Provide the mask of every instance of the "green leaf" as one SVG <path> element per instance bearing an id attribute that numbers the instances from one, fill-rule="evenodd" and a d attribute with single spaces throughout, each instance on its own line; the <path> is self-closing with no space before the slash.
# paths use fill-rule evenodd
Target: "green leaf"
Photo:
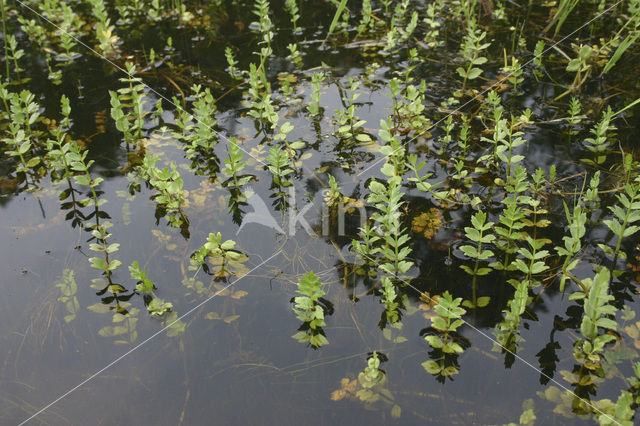
<path id="1" fill-rule="evenodd" d="M 431 361 L 426 361 L 421 364 L 424 369 L 430 374 L 434 375 L 438 375 L 441 371 L 441 367 L 437 362 L 430 360 Z"/>
<path id="2" fill-rule="evenodd" d="M 330 25 L 327 35 L 327 38 L 332 34 L 340 18 L 347 3 L 347 0 L 342 0 L 339 4 L 335 14 Z"/>
<path id="3" fill-rule="evenodd" d="M 108 266 L 104 259 L 97 257 L 93 257 L 89 259 L 92 268 L 100 270 L 107 270 Z"/>
<path id="4" fill-rule="evenodd" d="M 478 68 L 472 68 L 469 73 L 467 78 L 470 80 L 476 79 L 478 77 L 482 74 L 482 69 Z"/>
<path id="5" fill-rule="evenodd" d="M 482 297 L 478 297 L 477 300 L 477 307 L 481 307 L 480 308 L 487 306 L 489 303 L 491 298 L 488 296 L 484 296 Z"/>
<path id="6" fill-rule="evenodd" d="M 575 58 L 577 59 L 572 59 L 567 66 L 566 70 L 570 72 L 577 72 L 580 68 L 581 63 L 579 59 Z"/>

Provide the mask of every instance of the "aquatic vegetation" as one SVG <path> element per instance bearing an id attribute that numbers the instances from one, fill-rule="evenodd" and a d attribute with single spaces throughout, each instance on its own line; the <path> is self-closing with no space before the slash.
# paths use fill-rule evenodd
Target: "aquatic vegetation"
<path id="1" fill-rule="evenodd" d="M 241 78 L 241 73 L 237 67 L 238 63 L 235 58 L 234 52 L 231 47 L 225 47 L 225 55 L 228 65 L 227 70 L 231 77 L 236 78 Z"/>
<path id="2" fill-rule="evenodd" d="M 587 218 L 586 212 L 580 204 L 576 204 L 570 213 L 567 203 L 563 203 L 566 217 L 568 222 L 569 235 L 563 236 L 564 246 L 556 246 L 555 249 L 560 256 L 564 256 L 565 258 L 562 268 L 562 275 L 559 287 L 560 291 L 564 291 L 566 279 L 572 276 L 571 272 L 577 265 L 580 259 L 573 259 L 581 251 L 582 247 L 581 240 L 584 236 L 586 231 L 585 226 Z"/>
<path id="3" fill-rule="evenodd" d="M 293 28 L 294 31 L 298 31 L 297 21 L 300 19 L 299 9 L 297 5 L 296 0 L 285 0 L 285 7 L 288 13 L 289 13 L 291 17 L 291 21 Z"/>
<path id="4" fill-rule="evenodd" d="M 320 72 L 314 72 L 312 76 L 311 85 L 312 83 L 312 91 L 311 100 L 307 107 L 307 109 L 312 117 L 320 114 L 321 110 L 320 104 L 320 93 L 321 89 L 320 84 L 325 78 L 324 73 Z"/>
<path id="5" fill-rule="evenodd" d="M 74 271 L 68 268 L 63 270 L 62 274 L 55 286 L 59 288 L 61 294 L 58 298 L 59 302 L 63 303 L 67 314 L 64 317 L 64 321 L 68 323 L 74 320 L 79 312 L 80 306 L 77 297 L 78 286 L 75 279 Z"/>
<path id="6" fill-rule="evenodd" d="M 429 334 L 424 337 L 431 347 L 439 351 L 441 355 L 438 360 L 434 360 L 426 361 L 422 363 L 423 368 L 430 374 L 444 378 L 460 373 L 457 366 L 457 355 L 464 352 L 464 346 L 457 342 L 463 342 L 460 338 L 457 333 L 458 328 L 464 324 L 462 317 L 467 311 L 461 307 L 462 298 L 459 297 L 454 299 L 447 290 L 438 298 L 438 302 L 434 309 L 437 315 L 431 318 L 431 327 L 435 330 L 436 334 Z"/>
<path id="7" fill-rule="evenodd" d="M 273 182 L 275 186 L 287 187 L 292 185 L 292 182 L 290 181 L 288 175 L 295 173 L 291 167 L 289 158 L 285 152 L 278 146 L 273 146 L 270 150 L 267 159 L 269 163 L 268 167 L 273 176 Z"/>
<path id="8" fill-rule="evenodd" d="M 239 173 L 246 167 L 246 163 L 244 160 L 244 150 L 241 150 L 240 146 L 235 138 L 230 138 L 227 150 L 228 156 L 224 161 L 225 167 L 222 172 L 230 178 L 225 183 L 226 186 L 236 188 L 242 187 L 253 179 L 253 175 L 240 175 Z"/>
<path id="9" fill-rule="evenodd" d="M 192 96 L 195 100 L 192 105 L 193 111 L 193 115 L 187 114 L 184 110 L 180 110 L 180 116 L 176 123 L 182 131 L 181 136 L 185 144 L 185 150 L 187 158 L 191 159 L 196 164 L 200 162 L 199 159 L 203 158 L 202 162 L 206 162 L 215 172 L 217 169 L 216 158 L 212 154 L 214 148 L 218 140 L 218 135 L 215 129 L 217 122 L 215 118 L 215 114 L 217 110 L 213 96 L 209 88 L 202 89 L 201 85 L 195 85 L 191 87 L 192 92 Z"/>
<path id="10" fill-rule="evenodd" d="M 461 48 L 461 54 L 464 60 L 467 62 L 466 67 L 459 67 L 455 70 L 463 79 L 462 91 L 465 91 L 468 80 L 473 80 L 479 77 L 483 71 L 479 66 L 485 64 L 488 59 L 483 55 L 483 51 L 489 47 L 492 43 L 483 42 L 487 36 L 486 32 L 479 29 L 475 20 L 468 20 L 467 33 L 464 38 Z"/>
<path id="11" fill-rule="evenodd" d="M 485 232 L 493 229 L 494 222 L 487 222 L 487 215 L 482 211 L 478 211 L 472 216 L 471 221 L 472 227 L 465 227 L 465 237 L 476 245 L 465 244 L 458 248 L 468 257 L 475 260 L 473 269 L 466 265 L 460 265 L 460 268 L 473 277 L 472 288 L 472 301 L 473 307 L 478 306 L 479 301 L 476 295 L 476 287 L 477 277 L 487 275 L 492 269 L 488 266 L 480 267 L 480 262 L 485 261 L 495 255 L 491 249 L 483 250 L 483 244 L 490 244 L 496 239 L 495 235 Z"/>
<path id="12" fill-rule="evenodd" d="M 379 369 L 381 361 L 376 351 L 373 351 L 372 355 L 367 360 L 367 366 L 363 371 L 359 373 L 357 379 L 351 380 L 344 378 L 341 381 L 341 389 L 334 391 L 331 395 L 331 400 L 336 401 L 346 398 L 359 400 L 367 406 L 372 408 L 376 403 L 380 403 L 386 406 L 391 406 L 391 410 L 390 414 L 394 418 L 400 417 L 402 412 L 401 407 L 395 403 L 393 394 L 385 387 L 386 381 L 386 376 L 385 372 Z"/>
<path id="13" fill-rule="evenodd" d="M 301 295 L 293 298 L 294 305 L 293 310 L 297 318 L 303 322 L 299 332 L 292 336 L 296 341 L 303 343 L 307 342 L 314 347 L 318 347 L 329 344 L 322 328 L 326 325 L 325 320 L 325 312 L 326 308 L 321 301 L 322 296 L 326 293 L 322 290 L 322 283 L 318 280 L 312 270 L 301 278 L 297 284 L 297 293 Z"/>
<path id="14" fill-rule="evenodd" d="M 636 178 L 632 181 L 628 181 L 623 192 L 616 194 L 617 204 L 608 207 L 615 218 L 602 221 L 604 222 L 614 235 L 618 237 L 615 248 L 602 244 L 599 247 L 603 249 L 606 253 L 614 256 L 614 268 L 615 266 L 615 261 L 618 257 L 627 258 L 626 253 L 621 251 L 621 246 L 623 238 L 631 236 L 640 230 L 640 226 L 633 224 L 640 220 L 640 203 L 636 200 L 640 199 L 640 178 Z"/>
<path id="15" fill-rule="evenodd" d="M 99 377 L 73 366 L 120 359 L 155 338 L 154 356 L 99 384 L 115 405 L 130 413 L 121 390 L 141 383 L 160 395 L 145 411 L 147 422 L 197 422 L 214 411 L 221 419 L 255 423 L 254 413 L 235 410 L 238 403 L 257 398 L 290 398 L 292 406 L 313 410 L 312 423 L 328 415 L 377 424 L 403 415 L 407 423 L 557 423 L 590 420 L 605 424 L 633 424 L 640 401 L 640 329 L 637 323 L 640 183 L 636 141 L 640 89 L 637 83 L 640 1 L 530 2 L 475 0 L 416 2 L 321 0 L 313 5 L 295 0 L 271 1 L 105 0 L 0 1 L 4 50 L 0 88 L 0 200 L 5 261 L 0 336 L 7 360 L 0 367 L 0 381 L 10 389 L 0 400 L 0 424 L 31 415 L 46 396 L 42 378 L 65 385 L 60 374 Z M 63 413 L 35 412 L 42 423 L 85 422 L 84 413 L 103 423 L 117 422 L 116 414 L 82 404 L 79 410 Z M 470 381 L 479 379 L 491 393 L 493 374 L 510 394 L 484 405 Z M 534 369 L 544 389 L 536 394 L 520 374 L 502 374 L 501 369 Z M 305 411 L 257 410 L 271 423 Z M 148 374 L 162 359 L 182 367 L 166 375 Z M 316 393 L 341 378 L 328 402 Z M 207 388 L 216 395 L 215 404 L 194 390 Z M 219 392 L 220 383 L 239 385 L 230 392 Z M 455 399 L 446 395 L 456 381 Z M 158 401 L 175 401 L 157 410 Z"/>
<path id="16" fill-rule="evenodd" d="M 163 214 L 171 225 L 179 228 L 184 227 L 188 227 L 189 222 L 183 211 L 185 200 L 183 193 L 183 181 L 181 175 L 177 170 L 175 164 L 171 164 L 169 168 L 157 169 L 156 164 L 160 159 L 150 154 L 146 154 L 143 159 L 139 169 L 139 173 L 141 177 L 148 181 L 149 185 L 159 193 L 152 197 L 159 207 L 165 210 L 165 214 Z"/>
<path id="17" fill-rule="evenodd" d="M 236 242 L 232 240 L 228 240 L 222 241 L 222 234 L 219 232 L 215 234 L 210 233 L 205 244 L 190 256 L 190 265 L 188 269 L 198 271 L 201 267 L 208 273 L 223 279 L 229 275 L 234 274 L 231 268 L 233 263 L 242 263 L 247 260 L 247 256 L 235 249 Z M 208 262 L 210 262 L 211 266 L 216 269 L 212 272 Z"/>
<path id="18" fill-rule="evenodd" d="M 430 239 L 434 238 L 443 223 L 444 218 L 441 211 L 436 208 L 431 208 L 428 212 L 422 213 L 412 219 L 412 231 L 423 234 L 425 238 Z"/>
<path id="19" fill-rule="evenodd" d="M 609 303 L 615 298 L 609 294 L 610 271 L 605 268 L 601 268 L 593 279 L 589 278 L 582 280 L 584 291 L 577 291 L 570 296 L 570 300 L 584 300 L 584 313 L 580 327 L 580 332 L 584 338 L 577 341 L 574 347 L 574 357 L 588 369 L 593 370 L 601 368 L 602 353 L 606 344 L 617 339 L 613 334 L 599 334 L 600 329 L 617 331 L 617 323 L 607 316 L 615 316 L 617 309 Z"/>
<path id="20" fill-rule="evenodd" d="M 111 102 L 111 115 L 115 122 L 117 129 L 123 133 L 126 143 L 130 143 L 135 144 L 142 136 L 142 129 L 146 113 L 143 106 L 144 86 L 139 78 L 135 77 L 136 68 L 133 63 L 127 62 L 126 67 L 128 77 L 119 79 L 122 83 L 128 83 L 128 87 L 121 88 L 116 91 L 109 91 Z"/>
<path id="21" fill-rule="evenodd" d="M 516 288 L 513 298 L 507 303 L 508 309 L 503 310 L 504 317 L 502 321 L 497 325 L 494 333 L 498 344 L 494 344 L 493 350 L 505 353 L 509 350 L 509 355 L 515 354 L 518 350 L 519 344 L 523 339 L 519 334 L 519 329 L 521 322 L 521 317 L 524 313 L 529 301 L 528 290 L 529 292 L 529 286 L 527 281 L 519 281 L 513 280 L 509 282 Z"/>
<path id="22" fill-rule="evenodd" d="M 371 219 L 378 223 L 376 229 L 381 245 L 374 251 L 380 253 L 383 259 L 379 266 L 381 270 L 395 277 L 400 277 L 408 271 L 414 263 L 407 259 L 411 252 L 411 248 L 407 244 L 409 236 L 405 234 L 399 218 L 403 194 L 400 188 L 400 180 L 398 176 L 393 176 L 388 179 L 386 186 L 374 180 L 369 184 L 370 194 L 367 201 L 375 206 L 378 211 L 371 215 Z"/>

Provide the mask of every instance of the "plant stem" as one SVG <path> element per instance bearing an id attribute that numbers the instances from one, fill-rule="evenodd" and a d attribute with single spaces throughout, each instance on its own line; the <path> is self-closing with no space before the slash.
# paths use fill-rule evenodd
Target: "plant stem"
<path id="1" fill-rule="evenodd" d="M 6 24 L 6 13 L 4 5 L 4 0 L 0 0 L 0 6 L 2 15 L 3 33 L 4 43 L 5 57 L 6 73 L 6 77 L 8 81 L 10 78 L 10 71 L 8 57 L 8 50 Z"/>

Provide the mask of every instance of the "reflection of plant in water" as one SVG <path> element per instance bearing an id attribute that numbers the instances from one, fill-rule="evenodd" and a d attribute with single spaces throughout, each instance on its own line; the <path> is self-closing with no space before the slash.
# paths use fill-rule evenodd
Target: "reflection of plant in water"
<path id="1" fill-rule="evenodd" d="M 461 307 L 462 298 L 456 298 L 455 300 L 447 290 L 438 299 L 438 303 L 435 307 L 435 311 L 437 315 L 431 318 L 431 326 L 436 333 L 426 335 L 425 339 L 434 350 L 430 355 L 437 358 L 433 360 L 426 361 L 422 363 L 423 368 L 429 373 L 437 377 L 440 381 L 459 373 L 457 366 L 457 358 L 460 353 L 464 352 L 464 347 L 469 344 L 457 334 L 457 330 L 464 322 L 461 318 L 467 311 Z"/>
<path id="2" fill-rule="evenodd" d="M 105 314 L 113 311 L 112 322 L 115 325 L 109 326 L 105 326 L 98 331 L 99 335 L 105 337 L 116 337 L 114 344 L 130 344 L 136 342 L 138 335 L 137 328 L 139 309 L 135 308 L 130 308 L 132 303 L 118 301 L 116 307 L 111 307 L 103 303 L 97 303 L 86 308 L 98 314 Z"/>
<path id="3" fill-rule="evenodd" d="M 322 328 L 325 324 L 325 310 L 324 303 L 320 303 L 320 299 L 325 293 L 322 289 L 322 283 L 318 280 L 312 270 L 301 278 L 297 284 L 297 292 L 302 295 L 293 298 L 294 306 L 293 310 L 299 320 L 303 321 L 300 331 L 291 337 L 301 342 L 309 342 L 312 346 L 317 347 L 325 345 L 329 343 Z"/>

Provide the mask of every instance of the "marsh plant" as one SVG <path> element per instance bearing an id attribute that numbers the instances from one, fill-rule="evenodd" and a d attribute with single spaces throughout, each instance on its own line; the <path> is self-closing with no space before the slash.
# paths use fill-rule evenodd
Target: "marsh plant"
<path id="1" fill-rule="evenodd" d="M 461 46 L 461 55 L 466 64 L 456 69 L 459 76 L 463 78 L 462 92 L 464 93 L 468 81 L 477 79 L 484 72 L 480 66 L 485 64 L 488 59 L 484 55 L 484 51 L 492 44 L 489 42 L 484 42 L 487 36 L 486 32 L 479 29 L 475 20 L 468 20 L 467 32 Z"/>
<path id="2" fill-rule="evenodd" d="M 388 360 L 406 373 L 420 366 L 439 383 L 468 379 L 463 365 L 490 365 L 498 356 L 509 369 L 520 356 L 541 373 L 540 382 L 565 381 L 565 390 L 548 385 L 538 395 L 553 406 L 534 406 L 533 399 L 514 405 L 521 424 L 570 422 L 586 414 L 602 424 L 632 424 L 640 399 L 640 322 L 634 322 L 639 277 L 640 181 L 634 144 L 639 100 L 637 83 L 640 1 L 528 2 L 476 0 L 413 2 L 331 0 L 318 9 L 298 0 L 241 2 L 46 0 L 1 3 L 4 52 L 0 88 L 0 203 L 7 214 L 0 231 L 6 240 L 42 241 L 65 220 L 81 235 L 76 249 L 61 257 L 61 246 L 47 253 L 53 261 L 65 259 L 48 300 L 27 323 L 9 354 L 41 353 L 54 346 L 49 326 L 61 324 L 61 355 L 92 337 L 79 321 L 91 288 L 99 300 L 87 309 L 104 315 L 96 333 L 121 345 L 144 344 L 150 327 L 169 327 L 168 336 L 182 336 L 191 320 L 183 321 L 173 306 L 200 304 L 215 296 L 223 300 L 214 312 L 187 308 L 185 313 L 204 316 L 213 329 L 226 322 L 233 333 L 248 331 L 240 319 L 253 309 L 236 279 L 248 273 L 244 244 L 255 236 L 245 225 L 261 223 L 260 242 L 283 241 L 295 252 L 287 258 L 296 273 L 287 327 L 299 327 L 293 339 L 319 350 L 303 367 L 270 369 L 276 374 L 302 375 L 326 364 L 320 351 L 336 351 L 328 369 L 341 365 L 343 350 L 325 345 L 356 335 L 384 343 L 390 358 L 368 347 L 366 364 L 346 374 L 331 400 L 351 399 L 370 409 L 390 409 L 392 417 L 414 414 L 441 424 L 459 421 L 454 410 L 422 414 L 430 380 L 389 383 L 381 365 Z M 268 352 L 243 347 L 233 348 L 211 368 L 281 366 Z M 422 332 L 429 359 L 412 360 L 417 312 L 430 320 Z M 493 330 L 494 353 L 469 350 L 480 329 Z M 184 365 L 185 408 L 192 390 L 202 385 L 188 356 Z M 549 340 L 534 358 L 522 352 L 526 335 L 534 347 L 548 326 Z M 348 291 L 348 302 L 334 305 L 323 297 L 334 284 Z M 1 400 L 2 408 L 32 410 L 16 393 Z M 492 410 L 478 410 L 476 422 L 499 423 Z M 190 249 L 189 230 L 203 232 L 207 239 Z M 183 356 L 197 339 L 182 339 L 174 355 Z M 183 285 L 159 289 L 164 272 Z M 42 272 L 31 273 L 25 260 L 23 278 L 33 285 Z M 120 198 L 117 211 L 104 209 L 113 192 Z M 42 377 L 36 369 L 31 376 L 10 378 L 35 389 L 29 377 Z M 278 302 L 275 292 L 263 292 L 258 303 Z M 138 242 L 148 257 L 127 258 Z M 231 231 L 244 232 L 238 242 L 221 237 Z M 310 208 L 322 201 L 322 224 Z M 359 302 L 374 297 L 375 312 Z M 463 328 L 468 310 L 476 325 Z M 125 67 L 122 80 L 109 66 Z M 278 275 L 261 270 L 265 282 Z M 295 235 L 299 224 L 310 235 Z M 401 411 L 399 394 L 410 408 Z"/>
<path id="3" fill-rule="evenodd" d="M 481 262 L 484 262 L 494 256 L 493 250 L 482 248 L 492 243 L 495 239 L 495 235 L 487 232 L 493 228 L 494 222 L 488 222 L 486 213 L 482 211 L 477 211 L 471 218 L 472 227 L 465 227 L 465 235 L 467 239 L 474 243 L 474 245 L 466 244 L 458 248 L 468 257 L 474 260 L 473 268 L 466 265 L 460 265 L 460 268 L 473 277 L 472 280 L 472 307 L 486 305 L 489 301 L 485 298 L 477 299 L 477 277 L 486 275 L 491 272 L 491 268 L 487 266 L 481 266 Z"/>
<path id="4" fill-rule="evenodd" d="M 422 363 L 423 368 L 429 373 L 435 376 L 439 376 L 443 379 L 459 373 L 457 366 L 457 356 L 464 352 L 465 341 L 457 333 L 458 328 L 462 326 L 464 322 L 461 318 L 467 311 L 460 306 L 463 299 L 459 297 L 454 299 L 448 291 L 445 291 L 438 299 L 435 309 L 436 316 L 431 319 L 431 326 L 435 333 L 426 335 L 425 339 L 436 352 L 433 355 L 438 359 L 426 361 Z"/>
<path id="5" fill-rule="evenodd" d="M 327 309 L 321 298 L 326 294 L 322 289 L 323 284 L 318 279 L 312 270 L 301 278 L 297 283 L 297 293 L 301 296 L 297 296 L 292 299 L 294 303 L 293 310 L 299 320 L 303 322 L 298 332 L 291 337 L 302 343 L 308 343 L 314 347 L 320 347 L 329 343 L 322 328 L 326 325 L 325 320 L 325 316 Z"/>
<path id="6" fill-rule="evenodd" d="M 135 144 L 142 136 L 142 131 L 144 120 L 146 113 L 143 105 L 144 91 L 144 86 L 139 78 L 135 77 L 136 68 L 133 63 L 127 62 L 126 67 L 128 77 L 119 79 L 122 83 L 128 83 L 128 87 L 121 88 L 116 91 L 109 91 L 111 102 L 111 115 L 118 130 L 123 133 L 126 144 Z"/>
<path id="7" fill-rule="evenodd" d="M 151 197 L 163 212 L 160 216 L 165 216 L 171 225 L 180 228 L 187 228 L 189 222 L 183 211 L 185 200 L 183 192 L 183 180 L 174 163 L 159 170 L 155 165 L 160 159 L 150 154 L 146 154 L 138 170 L 139 175 L 146 180 L 149 184 L 158 193 Z"/>
<path id="8" fill-rule="evenodd" d="M 617 322 L 610 317 L 615 315 L 617 309 L 609 303 L 615 298 L 609 294 L 610 271 L 605 268 L 601 268 L 593 279 L 587 278 L 582 281 L 586 291 L 577 291 L 570 296 L 570 300 L 583 300 L 584 314 L 581 321 L 580 330 L 583 338 L 578 340 L 574 346 L 574 357 L 590 370 L 600 369 L 605 345 L 617 339 L 611 334 L 601 334 L 599 329 L 617 331 Z"/>
<path id="9" fill-rule="evenodd" d="M 232 268 L 234 264 L 243 263 L 249 259 L 240 251 L 236 249 L 236 242 L 232 240 L 228 240 L 222 241 L 222 236 L 220 232 L 217 233 L 210 233 L 205 244 L 190 256 L 190 264 L 189 269 L 197 271 L 201 268 L 207 273 L 213 275 L 217 279 L 224 279 L 234 274 Z"/>

